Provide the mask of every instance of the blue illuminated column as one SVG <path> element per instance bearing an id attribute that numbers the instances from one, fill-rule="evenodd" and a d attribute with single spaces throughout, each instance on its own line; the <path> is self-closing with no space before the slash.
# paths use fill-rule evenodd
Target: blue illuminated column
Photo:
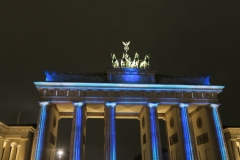
<path id="1" fill-rule="evenodd" d="M 105 130 L 104 128 L 105 134 L 105 143 L 104 147 L 105 151 L 104 159 L 107 160 L 116 160 L 116 135 L 115 118 L 115 113 L 116 103 L 114 102 L 107 102 L 105 105 L 104 113 L 105 123 Z"/>
<path id="2" fill-rule="evenodd" d="M 152 160 L 162 160 L 162 152 L 160 136 L 159 125 L 158 119 L 158 115 L 157 111 L 158 103 L 149 103 L 148 106 L 149 110 L 150 126 L 150 131 L 151 147 Z"/>
<path id="3" fill-rule="evenodd" d="M 73 103 L 74 107 L 73 118 L 72 125 L 71 140 L 70 151 L 70 155 L 69 160 L 83 160 L 84 158 L 84 150 L 85 152 L 84 143 L 84 128 L 85 130 L 84 122 L 86 119 L 86 108 L 84 104 L 85 103 L 79 102 L 77 103 Z"/>
<path id="4" fill-rule="evenodd" d="M 180 108 L 181 124 L 183 133 L 183 137 L 185 150 L 185 154 L 186 160 L 194 160 L 194 156 L 193 145 L 192 139 L 190 131 L 190 126 L 188 110 L 187 107 L 189 106 L 186 104 L 181 103 L 179 106 Z"/>
<path id="5" fill-rule="evenodd" d="M 37 128 L 37 134 L 36 145 L 35 152 L 34 156 L 35 155 L 34 159 L 37 160 L 43 160 L 44 149 L 45 135 L 46 130 L 47 116 L 47 108 L 48 102 L 41 102 L 40 105 L 40 112 Z"/>
<path id="6" fill-rule="evenodd" d="M 212 113 L 214 124 L 215 131 L 217 139 L 217 141 L 219 149 L 221 160 L 229 160 L 229 159 L 226 146 L 224 139 L 224 138 L 222 130 L 222 126 L 218 110 L 218 106 L 220 106 L 216 104 L 212 104 L 210 105 L 212 109 Z"/>

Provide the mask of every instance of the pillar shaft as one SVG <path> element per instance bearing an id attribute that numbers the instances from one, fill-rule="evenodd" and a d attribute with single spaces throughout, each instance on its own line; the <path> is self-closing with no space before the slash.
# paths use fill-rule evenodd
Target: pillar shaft
<path id="1" fill-rule="evenodd" d="M 48 103 L 41 103 L 40 105 L 41 109 L 40 107 L 40 113 L 38 123 L 37 136 L 35 152 L 35 158 L 33 159 L 40 160 L 43 158 L 43 153 L 44 147 L 43 149 L 44 145 L 46 128 L 47 114 L 47 107 Z"/>
<path id="2" fill-rule="evenodd" d="M 5 142 L 4 147 L 4 151 L 3 155 L 2 160 L 9 160 L 10 150 L 10 141 L 9 140 L 5 140 L 4 144 Z"/>
<path id="3" fill-rule="evenodd" d="M 185 151 L 185 156 L 186 160 L 194 160 L 194 156 L 193 145 L 192 139 L 190 131 L 190 126 L 188 110 L 187 107 L 189 106 L 186 104 L 180 104 L 180 109 L 181 123 L 183 134 L 184 143 Z"/>
<path id="4" fill-rule="evenodd" d="M 0 160 L 2 160 L 3 148 L 4 142 L 4 138 L 0 138 Z"/>
<path id="5" fill-rule="evenodd" d="M 16 158 L 17 149 L 17 145 L 14 141 L 11 145 L 12 148 L 11 151 L 9 160 L 15 160 Z"/>
<path id="6" fill-rule="evenodd" d="M 69 160 L 83 160 L 84 158 L 84 137 L 84 122 L 86 119 L 86 115 L 85 113 L 86 109 L 84 104 L 80 102 L 78 103 L 74 103 L 74 111 L 72 127 L 71 139 L 70 152 L 70 156 Z"/>
<path id="7" fill-rule="evenodd" d="M 115 118 L 116 115 L 115 111 L 116 103 L 114 103 L 110 102 L 112 103 L 107 103 L 106 102 L 104 111 L 105 125 L 105 158 L 103 159 L 108 160 L 116 160 L 116 135 Z"/>
<path id="8" fill-rule="evenodd" d="M 214 124 L 215 131 L 218 145 L 220 154 L 221 160 L 229 160 L 229 159 L 226 146 L 224 139 L 224 138 L 222 130 L 222 126 L 218 110 L 218 105 L 214 104 L 209 105 L 212 107 L 212 113 Z"/>
<path id="9" fill-rule="evenodd" d="M 150 132 L 151 144 L 151 148 L 152 160 L 162 160 L 162 152 L 160 136 L 159 125 L 157 111 L 158 104 L 156 103 L 149 103 L 148 106 L 149 110 L 150 126 Z"/>
<path id="10" fill-rule="evenodd" d="M 16 160 L 24 160 L 25 159 L 26 149 L 27 141 L 29 140 L 25 139 L 22 139 L 20 145 L 16 146 L 18 147 L 17 154 L 17 155 L 16 158 L 17 156 Z"/>
<path id="11" fill-rule="evenodd" d="M 19 157 L 21 150 L 21 145 L 17 145 L 17 149 L 16 160 L 20 160 L 20 157 Z"/>

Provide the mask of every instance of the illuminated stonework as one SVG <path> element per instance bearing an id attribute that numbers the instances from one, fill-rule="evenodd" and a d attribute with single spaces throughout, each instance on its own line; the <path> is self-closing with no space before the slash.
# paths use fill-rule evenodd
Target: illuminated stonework
<path id="1" fill-rule="evenodd" d="M 7 125 L 1 122 L 0 123 L 0 160 L 20 160 L 31 159 L 32 149 L 34 139 L 36 131 L 37 130 L 33 126 L 29 125 Z"/>
<path id="2" fill-rule="evenodd" d="M 229 159 L 222 133 L 220 116 L 215 106 L 219 105 L 217 96 L 222 90 L 224 86 L 218 86 L 210 85 L 209 80 L 209 76 L 198 76 L 162 75 L 156 74 L 156 71 L 151 69 L 127 68 L 116 68 L 112 69 L 107 69 L 107 73 L 95 74 L 89 74 L 70 72 L 45 72 L 46 78 L 46 82 L 34 82 L 40 94 L 40 102 L 42 110 L 44 110 L 44 103 L 51 112 L 46 115 L 41 111 L 40 118 L 38 125 L 38 131 L 39 137 L 36 145 L 39 150 L 35 149 L 35 155 L 42 155 L 38 157 L 49 157 L 51 153 L 45 152 L 50 149 L 54 149 L 50 142 L 41 140 L 47 137 L 47 133 L 52 132 L 53 137 L 57 137 L 58 120 L 55 127 L 45 128 L 41 126 L 51 120 L 51 127 L 54 119 L 65 118 L 74 118 L 73 123 L 70 153 L 71 153 L 70 160 L 80 160 L 84 159 L 86 122 L 87 118 L 105 118 L 105 124 L 104 131 L 105 139 L 104 154 L 106 160 L 115 160 L 117 157 L 116 146 L 116 128 L 115 119 L 139 119 L 140 123 L 141 141 L 141 154 L 143 160 L 164 160 L 162 154 L 160 134 L 161 130 L 158 126 L 158 119 L 164 119 L 166 122 L 166 127 L 169 145 L 169 159 L 173 160 L 182 159 L 192 160 L 199 159 Z M 126 53 L 127 53 L 129 43 L 125 43 Z M 45 122 L 44 116 L 47 118 Z M 44 160 L 44 158 L 39 159 Z"/>

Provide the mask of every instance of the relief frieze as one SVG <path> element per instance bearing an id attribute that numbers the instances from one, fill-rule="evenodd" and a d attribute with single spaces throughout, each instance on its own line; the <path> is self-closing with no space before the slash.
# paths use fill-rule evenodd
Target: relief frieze
<path id="1" fill-rule="evenodd" d="M 68 96 L 75 97 L 79 95 L 79 91 L 77 90 L 69 90 Z"/>
<path id="2" fill-rule="evenodd" d="M 113 93 L 113 97 L 120 97 L 120 91 L 114 91 Z"/>
<path id="3" fill-rule="evenodd" d="M 57 96 L 67 96 L 67 90 L 57 90 Z"/>
<path id="4" fill-rule="evenodd" d="M 202 93 L 198 92 L 193 92 L 193 98 L 202 98 Z"/>
<path id="5" fill-rule="evenodd" d="M 184 98 L 192 98 L 192 93 L 190 92 L 185 92 L 184 94 Z"/>
<path id="6" fill-rule="evenodd" d="M 87 97 L 88 95 L 87 90 L 81 90 L 80 95 L 82 97 Z"/>
<path id="7" fill-rule="evenodd" d="M 203 96 L 204 94 L 204 98 L 209 99 L 213 98 L 212 97 L 212 93 L 204 93 Z"/>
<path id="8" fill-rule="evenodd" d="M 81 97 L 124 97 L 153 98 L 183 98 L 192 99 L 190 98 L 199 99 L 217 99 L 217 97 L 218 93 L 212 92 L 209 93 L 205 92 L 180 92 L 170 91 L 172 92 L 166 91 L 146 91 L 142 90 L 138 91 L 134 90 L 120 90 L 116 91 L 110 90 L 69 90 L 49 89 L 39 89 L 39 92 L 41 96 L 58 96 Z"/>
<path id="9" fill-rule="evenodd" d="M 153 92 L 147 91 L 145 92 L 144 93 L 144 98 L 151 98 L 152 97 L 152 93 Z"/>
<path id="10" fill-rule="evenodd" d="M 176 98 L 182 98 L 182 93 L 180 92 L 176 92 Z"/>
<path id="11" fill-rule="evenodd" d="M 165 92 L 156 92 L 155 94 L 155 98 L 164 98 L 165 96 Z"/>
<path id="12" fill-rule="evenodd" d="M 56 95 L 56 91 L 53 89 L 48 89 L 47 92 L 47 96 L 55 96 Z"/>
<path id="13" fill-rule="evenodd" d="M 219 98 L 217 97 L 218 93 L 212 93 L 214 99 L 215 99 Z"/>

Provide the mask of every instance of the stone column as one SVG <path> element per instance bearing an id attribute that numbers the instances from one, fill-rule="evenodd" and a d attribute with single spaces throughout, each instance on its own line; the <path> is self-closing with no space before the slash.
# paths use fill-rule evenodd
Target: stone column
<path id="1" fill-rule="evenodd" d="M 17 149 L 16 160 L 20 160 L 19 156 L 20 154 L 21 149 L 21 145 L 17 145 Z"/>
<path id="2" fill-rule="evenodd" d="M 0 137 L 0 160 L 2 160 L 3 148 L 4 142 L 4 138 Z"/>
<path id="3" fill-rule="evenodd" d="M 70 151 L 70 155 L 69 160 L 83 160 L 85 155 L 84 150 L 85 152 L 85 138 L 84 134 L 85 130 L 86 112 L 86 108 L 84 104 L 85 103 L 79 102 L 77 103 L 73 103 L 74 107 L 73 121 L 72 124 L 71 140 Z"/>
<path id="4" fill-rule="evenodd" d="M 34 159 L 38 160 L 42 160 L 43 159 L 43 155 L 45 136 L 46 129 L 47 115 L 47 108 L 48 102 L 44 102 L 40 103 L 40 111 L 38 123 L 37 128 L 37 135 L 36 146 L 35 150 Z"/>
<path id="5" fill-rule="evenodd" d="M 39 160 L 53 159 L 55 155 L 56 143 L 57 137 L 58 123 L 59 117 L 60 115 L 57 107 L 55 104 L 46 102 L 41 102 L 40 105 L 40 112 L 38 124 L 36 144 L 35 152 L 34 157 L 35 155 L 34 159 Z"/>
<path id="6" fill-rule="evenodd" d="M 180 107 L 180 111 L 181 123 L 183 135 L 184 144 L 185 152 L 185 156 L 186 160 L 194 160 L 195 157 L 194 154 L 193 141 L 190 130 L 191 130 L 189 118 L 188 109 L 187 110 L 188 105 L 186 104 L 181 103 L 179 106 Z"/>
<path id="7" fill-rule="evenodd" d="M 12 147 L 9 160 L 15 160 L 16 158 L 17 147 L 17 143 L 13 142 L 12 141 L 11 146 Z"/>
<path id="8" fill-rule="evenodd" d="M 212 114 L 214 125 L 215 133 L 217 140 L 219 153 L 220 153 L 221 160 L 229 160 L 228 151 L 227 153 L 226 142 L 225 144 L 222 128 L 222 126 L 218 110 L 218 106 L 220 105 L 214 104 L 209 105 L 211 106 L 212 110 Z"/>
<path id="9" fill-rule="evenodd" d="M 10 150 L 10 142 L 11 144 L 10 140 L 5 140 L 4 143 L 4 151 L 3 155 L 2 160 L 9 160 Z"/>
<path id="10" fill-rule="evenodd" d="M 162 160 L 162 152 L 160 136 L 159 125 L 158 119 L 158 115 L 157 111 L 158 103 L 149 103 L 148 106 L 149 110 L 149 114 L 150 122 L 149 120 L 150 130 L 151 147 L 152 160 Z"/>
<path id="11" fill-rule="evenodd" d="M 22 139 L 20 143 L 21 144 L 17 146 L 18 150 L 17 151 L 16 160 L 24 160 L 25 158 L 26 151 L 26 147 L 28 139 Z"/>
<path id="12" fill-rule="evenodd" d="M 116 103 L 114 102 L 107 102 L 105 105 L 104 112 L 105 126 L 104 130 L 105 134 L 105 142 L 104 147 L 105 151 L 104 158 L 106 160 L 116 160 L 116 134 L 115 119 L 115 115 Z"/>

